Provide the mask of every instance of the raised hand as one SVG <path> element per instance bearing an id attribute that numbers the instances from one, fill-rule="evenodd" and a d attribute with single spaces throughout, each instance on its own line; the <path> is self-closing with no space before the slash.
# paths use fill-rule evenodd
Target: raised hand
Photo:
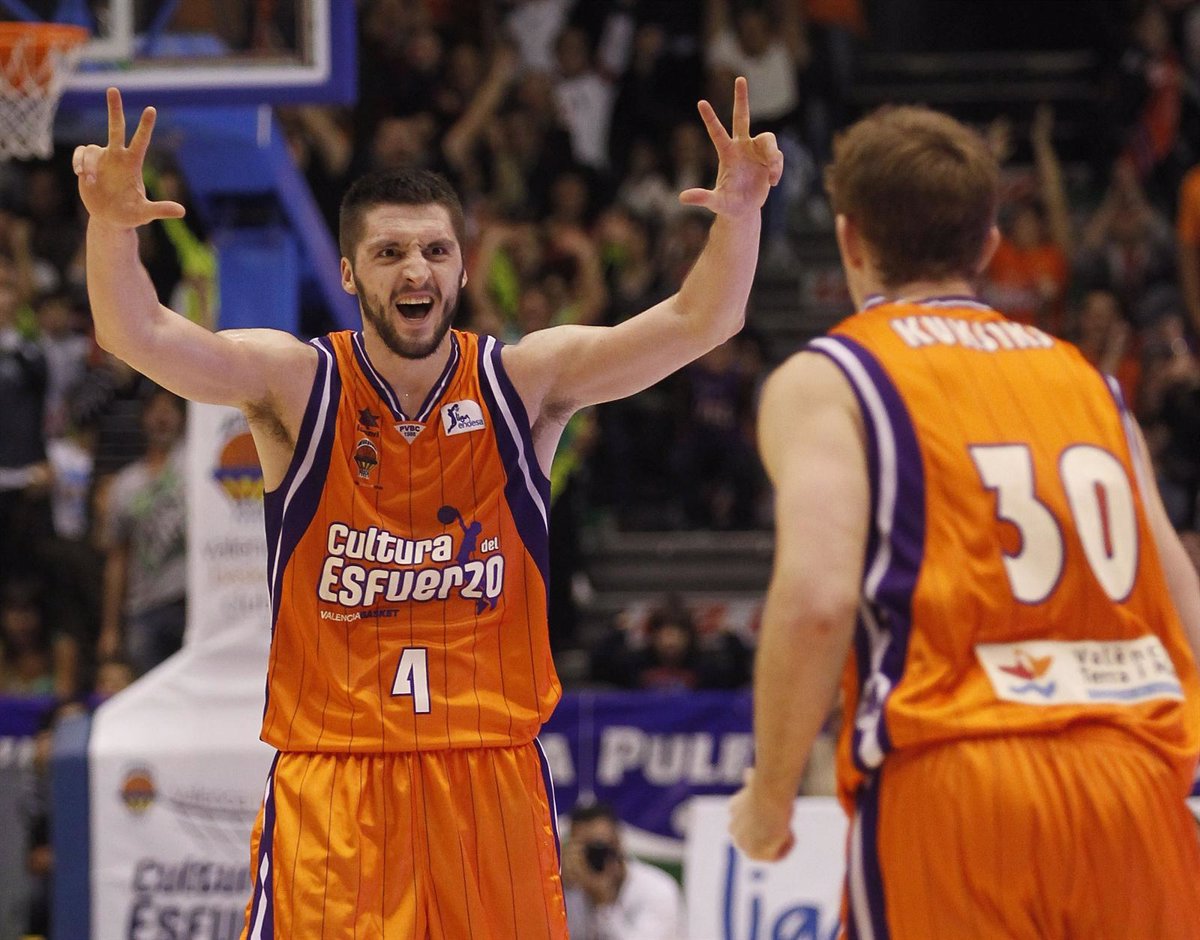
<path id="1" fill-rule="evenodd" d="M 142 168 L 156 118 L 155 108 L 149 107 L 145 109 L 129 144 L 125 144 L 125 121 L 121 97 L 117 88 L 108 88 L 107 93 L 108 121 L 108 141 L 106 146 L 90 145 L 77 147 L 73 155 L 73 168 L 79 179 L 79 192 L 85 207 L 92 218 L 118 227 L 133 228 L 158 219 L 183 217 L 185 208 L 174 201 L 151 201 L 146 196 Z"/>
<path id="2" fill-rule="evenodd" d="M 747 80 L 739 76 L 735 81 L 731 137 L 709 103 L 703 100 L 698 103 L 698 109 L 720 159 L 714 189 L 692 188 L 680 194 L 680 202 L 705 207 L 717 214 L 735 217 L 758 211 L 765 201 L 770 188 L 779 182 L 783 169 L 783 157 L 773 133 L 765 132 L 751 138 Z"/>

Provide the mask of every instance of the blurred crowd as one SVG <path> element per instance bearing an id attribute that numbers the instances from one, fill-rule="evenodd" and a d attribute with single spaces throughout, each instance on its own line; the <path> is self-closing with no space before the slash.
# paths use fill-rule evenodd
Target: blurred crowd
<path id="1" fill-rule="evenodd" d="M 795 236 L 833 230 L 819 175 L 835 133 L 862 110 L 852 94 L 857 58 L 871 46 L 870 0 L 359 0 L 360 97 L 354 108 L 293 108 L 277 115 L 331 229 L 343 187 L 362 171 L 401 164 L 441 170 L 453 180 L 467 208 L 469 285 L 458 324 L 509 340 L 556 323 L 615 324 L 673 293 L 705 241 L 709 218 L 677 201 L 681 189 L 711 185 L 716 163 L 694 105 L 703 96 L 727 116 L 734 74 L 748 76 L 756 130 L 774 130 L 787 157 L 786 175 L 765 208 L 760 277 L 794 284 L 806 261 Z M 185 616 L 184 409 L 181 402 L 101 351 L 93 340 L 84 284 L 83 217 L 65 150 L 52 160 L 0 166 L 0 695 L 52 695 L 63 701 L 110 694 L 179 648 Z M 1002 114 L 982 126 L 1004 167 L 1003 243 L 980 283 L 981 296 L 1009 315 L 1074 341 L 1099 368 L 1116 376 L 1151 445 L 1171 517 L 1200 557 L 1200 358 L 1200 4 L 1193 0 L 1130 0 L 1121 53 L 1101 65 L 1102 100 L 1084 128 L 1048 106 Z M 770 526 L 770 497 L 752 438 L 756 398 L 774 349 L 756 305 L 742 334 L 643 394 L 575 417 L 553 467 L 556 630 L 569 639 L 580 532 L 591 530 L 752 529 Z M 642 688 L 729 688 L 748 682 L 750 635 L 697 622 L 685 598 L 622 617 L 590 652 L 592 680 Z M 203 325 L 219 324 L 214 285 L 215 257 L 201 218 L 187 217 L 141 230 L 143 256 L 163 301 Z M 158 153 L 146 185 L 161 198 L 188 200 L 169 153 Z"/>

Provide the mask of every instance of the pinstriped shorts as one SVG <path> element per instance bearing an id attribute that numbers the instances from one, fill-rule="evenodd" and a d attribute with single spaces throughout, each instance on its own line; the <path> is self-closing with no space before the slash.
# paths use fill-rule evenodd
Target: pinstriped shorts
<path id="1" fill-rule="evenodd" d="M 274 762 L 252 840 L 253 895 L 248 905 L 243 940 L 350 940 L 412 940 L 567 940 L 551 779 L 537 741 L 522 746 L 363 755 L 279 752 Z"/>

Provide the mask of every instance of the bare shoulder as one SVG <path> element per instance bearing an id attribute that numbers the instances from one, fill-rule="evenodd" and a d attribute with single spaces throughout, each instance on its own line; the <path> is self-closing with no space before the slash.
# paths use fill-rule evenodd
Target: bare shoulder
<path id="1" fill-rule="evenodd" d="M 567 401 L 557 402 L 547 401 L 547 395 L 566 358 L 580 355 L 580 344 L 585 343 L 588 335 L 602 328 L 576 325 L 561 325 L 529 333 L 518 342 L 504 347 L 501 354 L 504 367 L 532 420 L 548 411 L 561 410 L 567 413 L 574 410 L 574 404 Z"/>
<path id="2" fill-rule="evenodd" d="M 794 407 L 808 409 L 852 406 L 857 412 L 857 403 L 851 385 L 839 366 L 826 355 L 811 351 L 802 351 L 791 356 L 775 369 L 767 381 L 764 391 L 764 401 L 768 397 L 780 399 L 781 404 L 790 399 Z"/>
<path id="3" fill-rule="evenodd" d="M 221 331 L 219 335 L 231 343 L 237 357 L 247 360 L 251 368 L 260 368 L 262 383 L 257 394 L 242 402 L 241 407 L 252 423 L 268 426 L 272 434 L 292 439 L 299 427 L 318 366 L 318 352 L 313 346 L 284 331 L 265 329 L 237 329 Z"/>
<path id="4" fill-rule="evenodd" d="M 783 464 L 796 460 L 803 460 L 813 448 L 826 446 L 833 440 L 865 439 L 861 413 L 852 387 L 840 368 L 828 357 L 818 352 L 804 351 L 792 356 L 774 370 L 764 386 L 760 406 L 758 426 L 759 447 L 768 472 L 775 476 Z"/>

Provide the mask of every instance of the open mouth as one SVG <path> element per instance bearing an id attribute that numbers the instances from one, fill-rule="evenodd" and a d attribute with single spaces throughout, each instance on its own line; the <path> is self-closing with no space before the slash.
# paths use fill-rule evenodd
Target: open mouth
<path id="1" fill-rule="evenodd" d="M 420 301 L 400 301 L 395 304 L 401 315 L 406 319 L 413 320 L 418 320 L 423 318 L 429 313 L 433 305 L 433 300 L 422 300 Z"/>

